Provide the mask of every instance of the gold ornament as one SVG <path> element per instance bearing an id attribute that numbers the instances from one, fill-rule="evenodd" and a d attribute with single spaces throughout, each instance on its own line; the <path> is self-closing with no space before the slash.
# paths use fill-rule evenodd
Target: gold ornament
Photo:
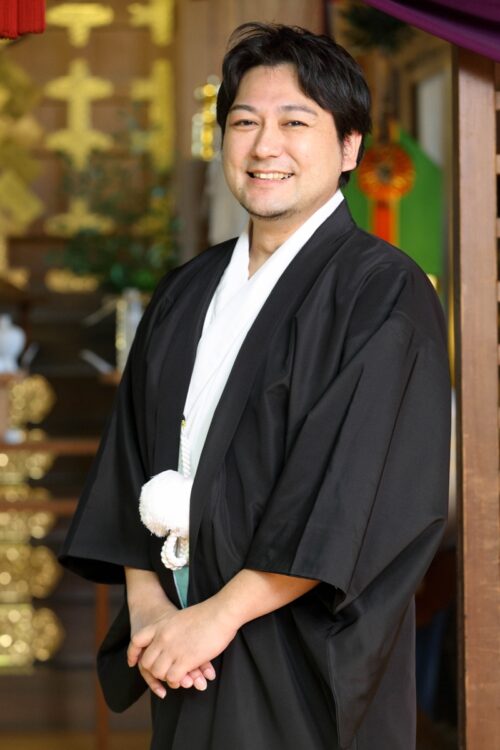
<path id="1" fill-rule="evenodd" d="M 12 382 L 9 386 L 9 403 L 10 427 L 21 427 L 28 423 L 40 423 L 52 409 L 56 400 L 54 391 L 47 380 L 42 375 L 31 375 L 19 381 Z"/>
<path id="2" fill-rule="evenodd" d="M 0 176 L 0 278 L 4 279 L 18 288 L 25 288 L 29 277 L 29 270 L 22 268 L 10 268 L 8 261 L 8 245 L 7 236 L 11 234 L 18 234 L 25 230 L 27 226 L 43 212 L 43 205 L 34 192 L 30 190 L 23 180 L 13 170 L 6 170 Z"/>
<path id="3" fill-rule="evenodd" d="M 131 17 L 130 24 L 136 27 L 149 26 L 154 44 L 162 46 L 166 46 L 171 43 L 173 36 L 173 20 L 174 0 L 149 0 L 148 5 L 137 3 L 132 3 L 128 7 Z"/>
<path id="4" fill-rule="evenodd" d="M 78 275 L 67 269 L 51 269 L 45 276 L 44 281 L 47 288 L 54 292 L 66 294 L 69 293 L 90 293 L 96 291 L 99 286 L 99 280 L 96 276 L 90 275 Z"/>
<path id="5" fill-rule="evenodd" d="M 51 467 L 54 461 L 54 455 L 47 451 L 39 451 L 32 449 L 19 449 L 11 450 L 3 448 L 0 454 L 0 486 L 7 485 L 21 484 L 29 479 L 38 480 L 42 478 Z M 25 432 L 26 440 L 34 443 L 38 440 L 42 440 L 46 437 L 42 430 L 30 430 Z"/>
<path id="6" fill-rule="evenodd" d="M 68 237 L 84 229 L 92 229 L 102 233 L 106 233 L 112 231 L 113 227 L 113 222 L 110 218 L 101 216 L 90 211 L 88 205 L 88 201 L 84 198 L 71 198 L 68 213 L 55 215 L 49 218 L 45 223 L 45 228 L 47 233 L 58 236 Z"/>
<path id="7" fill-rule="evenodd" d="M 173 159 L 174 143 L 173 88 L 173 75 L 171 63 L 165 60 L 154 61 L 151 77 L 144 79 L 137 79 L 132 82 L 131 93 L 132 101 L 149 101 L 149 131 L 140 133 L 134 134 L 133 144 L 136 149 L 149 151 L 157 170 L 165 170 L 171 167 Z"/>
<path id="8" fill-rule="evenodd" d="M 46 15 L 47 22 L 53 25 L 65 27 L 68 29 L 70 43 L 76 47 L 84 47 L 88 42 L 91 31 L 95 28 L 111 24 L 114 17 L 114 13 L 112 8 L 96 3 L 64 3 L 47 10 Z"/>
<path id="9" fill-rule="evenodd" d="M 70 64 L 69 75 L 51 81 L 45 88 L 47 96 L 68 101 L 68 128 L 52 133 L 47 139 L 47 145 L 49 149 L 63 152 L 71 158 L 76 169 L 81 171 L 87 166 L 90 154 L 94 150 L 108 150 L 112 147 L 113 141 L 109 135 L 91 128 L 91 101 L 108 97 L 113 93 L 113 85 L 107 80 L 90 75 L 88 62 L 80 57 Z"/>
<path id="10" fill-rule="evenodd" d="M 220 85 L 220 80 L 215 76 L 210 76 L 205 84 L 195 89 L 194 96 L 201 104 L 201 109 L 192 117 L 192 155 L 196 158 L 206 161 L 211 161 L 215 156 L 218 150 L 218 146 L 216 143 L 217 125 L 216 116 L 216 105 L 217 95 Z"/>
<path id="11" fill-rule="evenodd" d="M 7 104 L 11 97 L 11 93 L 7 87 L 2 84 L 0 84 L 0 110 L 2 110 L 6 104 Z"/>
<path id="12" fill-rule="evenodd" d="M 27 601 L 32 597 L 41 598 L 47 597 L 54 590 L 62 575 L 62 571 L 53 552 L 48 548 L 41 545 L 32 548 L 29 544 L 4 542 L 0 544 L 0 602 L 5 603 Z"/>
<path id="13" fill-rule="evenodd" d="M 0 666 L 4 672 L 11 670 L 28 670 L 32 667 L 34 660 L 46 661 L 57 651 L 64 637 L 64 631 L 59 621 L 53 612 L 45 608 L 35 610 L 31 604 L 5 604 L 0 606 Z"/>
<path id="14" fill-rule="evenodd" d="M 28 542 L 30 538 L 41 539 L 47 535 L 55 524 L 57 518 L 55 514 L 47 511 L 34 511 L 24 512 L 21 505 L 25 502 L 34 503 L 46 503 L 51 500 L 51 496 L 47 489 L 36 487 L 31 487 L 25 483 L 14 485 L 0 486 L 0 500 L 12 504 L 12 510 L 0 511 L 0 541 L 23 542 Z"/>
<path id="15" fill-rule="evenodd" d="M 18 267 L 14 268 L 9 266 L 8 259 L 8 242 L 6 236 L 1 234 L 1 227 L 0 229 L 0 278 L 18 289 L 23 289 L 27 286 L 29 279 L 29 270 L 24 268 Z"/>
<path id="16" fill-rule="evenodd" d="M 4 235 L 8 233 L 18 233 L 22 231 L 43 212 L 43 205 L 39 199 L 12 170 L 2 172 L 0 176 L 0 232 Z"/>

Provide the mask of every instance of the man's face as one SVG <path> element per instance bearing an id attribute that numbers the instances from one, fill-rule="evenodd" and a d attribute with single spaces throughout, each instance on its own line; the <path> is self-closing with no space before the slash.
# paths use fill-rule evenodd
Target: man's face
<path id="1" fill-rule="evenodd" d="M 361 135 L 352 132 L 340 145 L 332 114 L 322 108 L 300 90 L 295 69 L 290 63 L 271 68 L 262 66 L 251 68 L 242 79 L 234 102 L 228 114 L 223 145 L 223 164 L 227 183 L 237 199 L 256 221 L 276 221 L 293 230 L 299 226 L 335 193 L 341 172 L 355 167 Z"/>

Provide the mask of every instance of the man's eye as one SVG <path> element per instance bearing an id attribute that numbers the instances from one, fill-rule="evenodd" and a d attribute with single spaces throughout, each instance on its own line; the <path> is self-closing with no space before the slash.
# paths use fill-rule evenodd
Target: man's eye
<path id="1" fill-rule="evenodd" d="M 288 121 L 285 123 L 287 127 L 298 127 L 302 126 L 306 127 L 308 125 L 307 124 L 301 121 L 295 120 L 291 120 L 293 121 Z"/>
<path id="2" fill-rule="evenodd" d="M 234 126 L 241 127 L 245 127 L 250 126 L 254 124 L 254 121 L 253 121 L 246 119 L 241 119 L 237 121 L 235 121 L 231 124 Z"/>

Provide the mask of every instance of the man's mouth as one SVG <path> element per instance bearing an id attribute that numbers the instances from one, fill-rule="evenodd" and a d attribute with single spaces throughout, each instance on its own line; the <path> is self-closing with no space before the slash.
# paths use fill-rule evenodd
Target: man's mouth
<path id="1" fill-rule="evenodd" d="M 250 177 L 260 179 L 271 181 L 280 181 L 288 179 L 293 176 L 293 173 L 275 172 L 269 172 L 249 171 L 248 173 Z"/>

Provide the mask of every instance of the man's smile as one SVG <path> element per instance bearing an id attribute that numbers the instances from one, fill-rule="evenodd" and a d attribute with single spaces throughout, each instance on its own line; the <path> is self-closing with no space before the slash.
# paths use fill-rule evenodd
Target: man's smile
<path id="1" fill-rule="evenodd" d="M 287 172 L 276 172 L 278 171 L 271 172 L 251 171 L 246 172 L 251 178 L 272 181 L 280 181 L 288 179 L 293 176 L 293 173 Z"/>

